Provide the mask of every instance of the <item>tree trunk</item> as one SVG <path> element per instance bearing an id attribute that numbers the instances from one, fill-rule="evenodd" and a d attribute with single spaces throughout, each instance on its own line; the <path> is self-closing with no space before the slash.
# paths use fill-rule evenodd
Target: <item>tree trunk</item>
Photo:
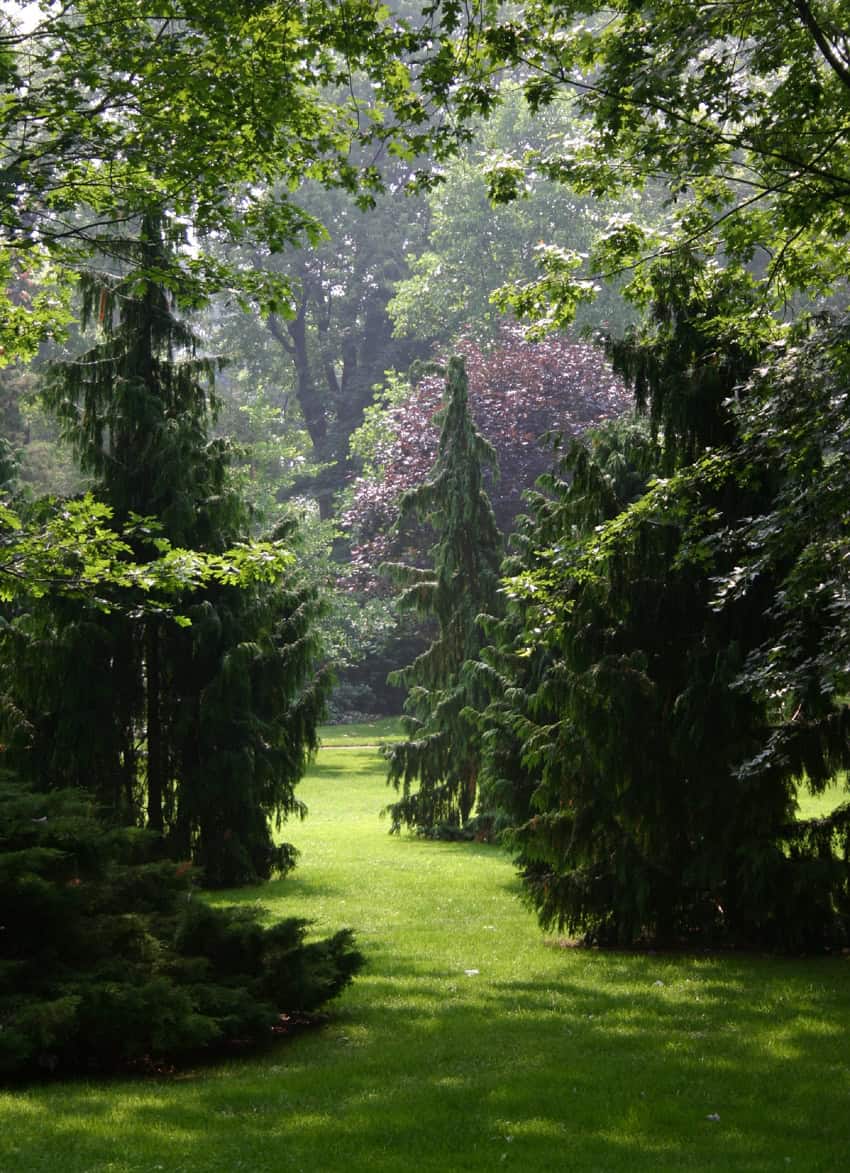
<path id="1" fill-rule="evenodd" d="M 161 708 L 160 703 L 161 681 L 160 652 L 160 635 L 157 620 L 153 619 L 148 621 L 146 636 L 147 700 L 147 826 L 162 836 L 164 832 L 163 807 L 163 797 L 165 784 Z"/>
<path id="2" fill-rule="evenodd" d="M 278 316 L 271 314 L 266 321 L 271 334 L 291 358 L 296 371 L 296 395 L 311 442 L 317 451 L 321 450 L 327 435 L 327 420 L 324 398 L 316 386 L 310 364 L 306 323 L 306 301 L 300 308 L 295 318 L 286 322 L 285 330 Z"/>

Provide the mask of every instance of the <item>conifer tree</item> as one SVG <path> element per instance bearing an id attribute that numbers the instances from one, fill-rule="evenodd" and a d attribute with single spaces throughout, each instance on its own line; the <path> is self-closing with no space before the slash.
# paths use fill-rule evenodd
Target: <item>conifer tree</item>
<path id="1" fill-rule="evenodd" d="M 321 940 L 305 942 L 306 923 L 296 917 L 261 926 L 255 909 L 213 907 L 193 897 L 192 869 L 153 856 L 150 834 L 135 828 L 106 828 L 96 815 L 93 802 L 77 789 L 37 794 L 6 773 L 0 779 L 0 894 L 4 921 L 0 944 L 0 1076 L 106 1070 L 205 1053 L 220 1043 L 268 1038 L 281 1023 L 281 1014 L 314 1010 L 345 987 L 363 963 L 348 929 Z"/>
<path id="2" fill-rule="evenodd" d="M 707 446 L 735 434 L 746 411 L 759 352 L 722 333 L 730 311 L 751 303 L 749 275 L 733 271 L 703 271 L 697 262 L 654 271 L 658 285 L 653 318 L 619 349 L 617 360 L 647 409 L 652 432 L 635 444 L 605 433 L 569 454 L 567 476 L 551 484 L 552 500 L 539 500 L 527 532 L 527 551 L 507 592 L 513 596 L 511 622 L 504 626 L 501 658 L 488 657 L 503 678 L 491 711 L 493 729 L 509 728 L 523 743 L 513 838 L 531 899 L 543 924 L 603 941 L 631 944 L 642 939 L 758 943 L 798 950 L 847 940 L 848 868 L 835 849 L 848 824 L 846 809 L 829 819 L 795 822 L 797 783 L 805 766 L 822 786 L 840 756 L 794 714 L 810 756 L 769 752 L 782 699 L 752 684 L 765 648 L 778 655 L 790 640 L 774 626 L 777 593 L 788 601 L 786 550 L 768 573 L 747 574 L 744 532 L 762 527 L 785 473 L 773 455 L 757 464 L 744 447 L 737 462 L 717 459 Z M 819 714 L 842 718 L 824 697 Z M 730 601 L 718 606 L 718 587 L 729 589 Z M 732 586 L 746 574 L 747 590 Z M 527 658 L 511 664 L 518 647 Z"/>
<path id="3" fill-rule="evenodd" d="M 236 496 L 227 490 L 227 449 L 207 436 L 216 405 L 213 393 L 215 362 L 198 354 L 197 339 L 176 313 L 175 299 L 149 275 L 165 269 L 169 250 L 163 217 L 152 212 L 140 222 L 138 236 L 116 244 L 121 273 L 89 273 L 82 277 L 82 324 L 97 329 L 95 344 L 77 358 L 56 365 L 44 391 L 47 405 L 55 414 L 83 472 L 93 478 L 96 493 L 113 508 L 116 522 L 123 527 L 135 516 L 156 519 L 157 531 L 178 545 L 219 551 L 240 533 L 246 519 Z M 64 729 L 65 781 L 96 786 L 101 800 L 115 808 L 115 780 L 122 775 L 125 804 L 141 806 L 148 825 L 162 836 L 169 775 L 168 745 L 167 665 L 163 656 L 164 622 L 151 613 L 137 622 L 120 615 L 63 617 L 62 639 L 71 657 L 86 661 L 92 644 L 101 649 L 106 664 L 90 666 L 92 676 L 105 684 L 98 730 L 112 726 L 119 742 L 100 772 L 67 776 L 82 761 L 72 747 L 79 737 L 86 757 L 92 721 L 74 709 L 86 696 L 66 696 L 54 710 Z M 153 552 L 156 534 L 145 524 L 138 531 L 138 553 Z M 144 778 L 144 794 L 132 796 L 139 775 Z"/>
<path id="4" fill-rule="evenodd" d="M 548 601 L 537 611 L 532 597 L 527 606 L 518 604 L 512 584 L 526 576 L 549 575 L 554 554 L 604 524 L 639 496 L 658 466 L 660 450 L 641 421 L 626 417 L 605 423 L 579 439 L 558 436 L 554 444 L 552 471 L 539 478 L 536 491 L 528 496 L 530 515 L 520 518 L 502 569 L 508 603 L 502 617 L 487 625 L 488 644 L 483 648 L 477 673 L 490 699 L 482 716 L 484 748 L 479 802 L 497 833 L 521 826 L 540 813 L 541 777 L 537 755 L 559 717 L 551 693 L 552 679 L 563 675 L 564 657 L 558 645 L 546 638 L 555 617 Z"/>
<path id="5" fill-rule="evenodd" d="M 171 722 L 169 728 L 173 783 L 168 814 L 170 851 L 178 858 L 192 857 L 202 868 L 207 885 L 220 886 L 248 883 L 290 870 L 296 856 L 290 844 L 275 844 L 271 828 L 292 815 L 303 817 L 307 810 L 294 791 L 317 744 L 316 730 L 325 705 L 329 676 L 315 670 L 319 643 L 315 622 L 320 610 L 315 588 L 292 575 L 248 588 L 217 587 L 192 601 L 186 612 L 193 624 L 189 628 L 167 627 L 163 653 L 169 666 Z"/>
<path id="6" fill-rule="evenodd" d="M 413 514 L 430 523 L 438 538 L 431 552 L 433 570 L 392 563 L 386 569 L 403 588 L 399 603 L 437 621 L 437 635 L 428 648 L 410 665 L 391 676 L 391 681 L 409 689 L 404 722 L 408 739 L 389 749 L 388 782 L 401 792 L 399 800 L 388 807 L 394 831 L 405 825 L 427 831 L 462 827 L 470 818 L 476 801 L 481 751 L 477 712 L 480 691 L 469 671 L 483 640 L 477 617 L 497 610 L 502 540 L 482 480 L 483 467 L 496 464 L 493 449 L 479 434 L 469 414 L 466 373 L 462 357 L 449 359 L 437 458 L 424 483 L 402 496 L 401 517 Z"/>
<path id="7" fill-rule="evenodd" d="M 173 856 L 203 860 L 208 884 L 247 883 L 292 865 L 292 849 L 274 847 L 269 821 L 303 811 L 293 792 L 312 748 L 327 682 L 314 674 L 316 592 L 292 576 L 248 588 L 218 584 L 175 600 L 175 609 L 192 620 L 185 630 L 155 611 L 101 615 L 71 600 L 33 608 L 7 639 L 17 707 L 24 716 L 24 751 L 15 762 L 41 786 L 85 786 L 121 821 L 145 822 Z M 155 552 L 158 538 L 205 552 L 221 552 L 247 537 L 248 513 L 228 482 L 228 445 L 208 434 L 216 407 L 213 390 L 214 362 L 200 354 L 197 339 L 178 315 L 174 297 L 155 280 L 170 248 L 162 218 L 152 215 L 142 221 L 138 238 L 125 242 L 121 274 L 84 279 L 84 318 L 98 327 L 97 340 L 85 355 L 57 366 L 46 392 L 84 471 L 94 478 L 96 492 L 112 507 L 118 525 L 134 525 L 138 556 Z M 79 677 L 79 689 L 65 686 Z"/>

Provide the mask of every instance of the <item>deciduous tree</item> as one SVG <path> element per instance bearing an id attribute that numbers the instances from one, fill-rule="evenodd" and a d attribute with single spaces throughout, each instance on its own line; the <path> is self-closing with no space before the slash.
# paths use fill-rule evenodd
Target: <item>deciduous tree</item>
<path id="1" fill-rule="evenodd" d="M 167 270 L 152 274 L 162 285 L 192 287 L 199 299 L 224 285 L 261 298 L 267 309 L 289 310 L 288 285 L 219 262 L 198 245 L 208 234 L 239 239 L 246 230 L 276 251 L 295 240 L 320 238 L 321 226 L 292 196 L 305 178 L 346 190 L 367 206 L 383 182 L 376 163 L 386 150 L 413 161 L 451 148 L 459 134 L 457 121 L 432 121 L 428 112 L 452 90 L 461 109 L 488 103 L 489 95 L 460 78 L 453 38 L 464 35 L 469 49 L 478 32 L 456 5 L 439 3 L 401 15 L 363 0 L 322 3 L 176 3 L 167 12 L 130 0 L 81 0 L 63 7 L 8 4 L 0 16 L 0 87 L 5 95 L 0 120 L 5 198 L 0 233 L 0 272 L 10 277 L 51 264 L 59 278 L 93 250 L 106 255 L 124 226 L 152 210 L 166 209 L 178 222 L 192 225 L 196 249 L 171 255 Z M 62 309 L 44 271 L 38 300 L 28 307 L 6 299 L 1 342 L 8 352 L 32 353 L 40 338 L 55 328 Z M 354 79 L 367 79 L 360 93 Z"/>
<path id="2" fill-rule="evenodd" d="M 596 250 L 597 271 L 611 273 L 636 266 L 633 294 L 650 293 L 644 278 L 647 258 L 698 245 L 705 253 L 748 265 L 763 277 L 758 289 L 768 304 L 780 306 L 797 292 L 825 293 L 843 281 L 847 226 L 845 211 L 850 181 L 846 165 L 846 121 L 850 89 L 846 36 L 835 6 L 827 1 L 794 0 L 785 7 L 764 3 L 730 5 L 567 2 L 532 0 L 487 29 L 491 55 L 526 70 L 525 93 L 534 110 L 572 94 L 585 119 L 578 132 L 504 161 L 493 181 L 505 199 L 519 192 L 529 165 L 577 192 L 604 194 L 642 186 L 656 177 L 670 185 L 673 201 L 667 222 L 653 228 L 634 216 L 614 215 Z M 544 261 L 544 278 L 517 294 L 516 304 L 558 323 L 572 317 L 580 290 L 571 286 L 571 259 L 554 251 Z"/>
<path id="3" fill-rule="evenodd" d="M 552 463 L 546 434 L 578 435 L 589 426 L 625 411 L 629 396 L 598 346 L 555 335 L 534 344 L 524 339 L 518 329 L 505 329 L 496 343 L 488 348 L 467 340 L 458 346 L 468 372 L 470 412 L 476 427 L 497 452 L 501 477 L 485 480 L 501 530 L 508 533 L 522 508 L 523 495 Z M 408 389 L 403 383 L 391 386 L 387 404 L 368 413 L 368 422 L 354 438 L 355 453 L 365 465 L 363 477 L 355 483 L 352 502 L 344 517 L 353 532 L 352 570 L 368 584 L 371 570 L 393 547 L 393 531 L 401 495 L 425 477 L 437 453 L 441 379 L 426 375 Z"/>

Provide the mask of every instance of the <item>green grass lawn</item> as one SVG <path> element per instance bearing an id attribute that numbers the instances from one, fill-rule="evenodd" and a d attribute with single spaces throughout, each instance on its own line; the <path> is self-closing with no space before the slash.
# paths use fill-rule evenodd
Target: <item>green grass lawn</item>
<path id="1" fill-rule="evenodd" d="M 838 775 L 820 795 L 813 796 L 802 786 L 798 794 L 798 818 L 805 819 L 823 817 L 829 814 L 838 806 L 849 800 L 846 775 L 842 773 Z"/>
<path id="2" fill-rule="evenodd" d="M 88 1082 L 20 1089 L 0 1095 L 0 1170 L 10 1173 L 212 1173 L 419 1171 L 513 1170 L 517 1173 L 580 1171 L 839 1171 L 850 1167 L 850 959 L 778 959 L 759 956 L 629 955 L 567 948 L 546 939 L 523 904 L 510 861 L 496 848 L 390 837 L 376 813 L 389 797 L 375 751 L 328 747 L 301 788 L 311 816 L 286 832 L 303 852 L 298 870 L 286 879 L 233 898 L 262 900 L 272 913 L 308 915 L 320 931 L 351 924 L 368 958 L 368 968 L 336 1003 L 331 1021 L 268 1052 L 170 1078 Z"/>
<path id="3" fill-rule="evenodd" d="M 326 747 L 353 745 L 361 746 L 374 745 L 402 739 L 401 723 L 399 717 L 381 717 L 371 721 L 321 727 L 319 733 L 321 744 Z"/>

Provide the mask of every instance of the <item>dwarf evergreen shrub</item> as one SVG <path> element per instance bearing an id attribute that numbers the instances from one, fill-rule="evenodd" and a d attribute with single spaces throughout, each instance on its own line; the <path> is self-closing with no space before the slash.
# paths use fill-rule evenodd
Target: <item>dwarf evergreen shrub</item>
<path id="1" fill-rule="evenodd" d="M 152 840 L 145 831 L 101 825 L 89 801 L 76 790 L 34 795 L 16 780 L 5 779 L 0 790 L 0 1075 L 111 1069 L 133 1063 L 170 1059 L 230 1040 L 259 1040 L 279 1022 L 282 1012 L 312 1012 L 343 989 L 363 963 L 348 929 L 322 941 L 304 943 L 308 922 L 294 918 L 266 927 L 257 908 L 210 908 L 195 894 L 191 867 L 149 857 Z"/>

